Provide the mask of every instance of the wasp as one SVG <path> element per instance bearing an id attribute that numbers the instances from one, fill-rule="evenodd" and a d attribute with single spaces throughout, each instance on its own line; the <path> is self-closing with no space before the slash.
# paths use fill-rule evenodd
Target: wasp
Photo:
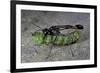
<path id="1" fill-rule="evenodd" d="M 45 28 L 40 31 L 35 31 L 37 32 L 32 33 L 32 41 L 36 44 L 46 44 L 49 45 L 47 44 L 60 45 L 68 45 L 72 44 L 76 42 L 80 39 L 80 33 L 81 35 L 80 30 L 84 29 L 83 28 L 83 26 L 79 24 L 78 24 L 74 26 L 70 25 L 60 25 L 52 26 L 48 28 Z M 76 30 L 70 33 L 66 34 L 61 33 L 62 30 L 66 30 L 64 29 L 74 29 Z"/>

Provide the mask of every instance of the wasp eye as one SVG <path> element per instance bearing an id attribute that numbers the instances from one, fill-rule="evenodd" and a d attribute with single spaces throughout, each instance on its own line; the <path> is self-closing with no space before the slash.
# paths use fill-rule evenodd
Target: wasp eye
<path id="1" fill-rule="evenodd" d="M 85 28 L 81 25 L 76 25 L 77 29 L 83 29 Z"/>

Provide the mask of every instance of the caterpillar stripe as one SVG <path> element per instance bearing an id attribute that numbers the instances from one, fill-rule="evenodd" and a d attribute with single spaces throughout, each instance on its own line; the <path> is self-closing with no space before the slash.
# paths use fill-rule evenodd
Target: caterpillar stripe
<path id="1" fill-rule="evenodd" d="M 48 44 L 61 45 L 69 45 L 77 41 L 80 37 L 80 31 L 75 31 L 68 34 L 64 35 L 51 35 L 43 36 L 45 35 L 41 32 L 36 32 L 32 35 L 32 39 L 34 44 Z"/>

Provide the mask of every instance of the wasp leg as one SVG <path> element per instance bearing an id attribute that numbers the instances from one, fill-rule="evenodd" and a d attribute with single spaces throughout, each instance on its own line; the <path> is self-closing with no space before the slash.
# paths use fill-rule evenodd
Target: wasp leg
<path id="1" fill-rule="evenodd" d="M 35 53 L 38 54 L 38 50 L 37 52 L 36 48 L 34 48 Z"/>
<path id="2" fill-rule="evenodd" d="M 51 58 L 51 53 L 53 48 L 54 42 L 57 38 L 57 34 L 56 37 L 51 43 L 53 43 L 49 45 L 51 46 L 50 49 L 48 56 L 46 57 L 46 61 L 50 56 Z M 53 37 L 52 38 L 53 40 Z M 52 44 L 53 44 L 53 45 L 52 46 Z"/>
<path id="3" fill-rule="evenodd" d="M 75 56 L 73 51 L 70 45 L 70 50 L 73 58 Z"/>
<path id="4" fill-rule="evenodd" d="M 48 60 L 49 57 L 51 57 L 51 54 L 53 47 L 54 46 L 50 45 L 50 50 L 46 58 L 44 59 L 47 60 Z"/>

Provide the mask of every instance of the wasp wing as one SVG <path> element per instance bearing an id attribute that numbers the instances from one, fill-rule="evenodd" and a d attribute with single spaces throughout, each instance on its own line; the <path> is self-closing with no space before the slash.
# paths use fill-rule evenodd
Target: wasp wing
<path id="1" fill-rule="evenodd" d="M 81 25 L 74 25 L 76 26 L 68 25 L 58 25 L 54 26 L 51 26 L 50 29 L 54 30 L 58 30 L 71 29 L 83 29 L 83 26 Z"/>

